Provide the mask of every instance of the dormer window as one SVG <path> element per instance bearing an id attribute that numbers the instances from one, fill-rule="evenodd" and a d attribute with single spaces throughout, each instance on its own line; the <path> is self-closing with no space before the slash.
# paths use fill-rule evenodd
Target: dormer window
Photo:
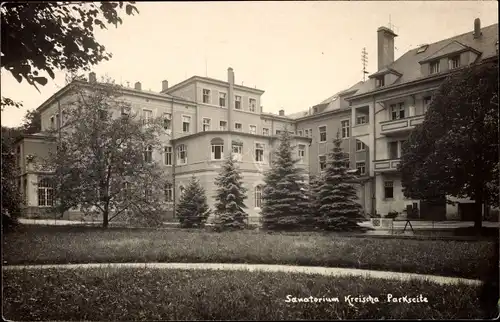
<path id="1" fill-rule="evenodd" d="M 377 77 L 376 80 L 376 85 L 377 89 L 379 87 L 385 86 L 385 81 L 384 76 L 379 76 L 381 77 Z"/>
<path id="2" fill-rule="evenodd" d="M 425 52 L 428 47 L 428 45 L 422 45 L 418 48 L 417 53 L 417 54 Z"/>
<path id="3" fill-rule="evenodd" d="M 435 62 L 430 62 L 429 66 L 430 68 L 430 74 L 435 74 L 440 72 L 440 62 L 438 61 L 433 61 Z"/>
<path id="4" fill-rule="evenodd" d="M 455 69 L 460 67 L 460 57 L 459 55 L 455 55 L 457 56 L 450 57 L 448 62 L 449 64 L 449 68 L 450 70 Z"/>
<path id="5" fill-rule="evenodd" d="M 313 112 L 315 115 L 318 111 L 318 108 L 317 107 L 313 107 Z"/>

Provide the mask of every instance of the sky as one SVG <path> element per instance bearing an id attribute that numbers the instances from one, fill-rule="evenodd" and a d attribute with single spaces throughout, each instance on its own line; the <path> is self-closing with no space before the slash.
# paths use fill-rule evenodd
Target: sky
<path id="1" fill-rule="evenodd" d="M 283 108 L 286 114 L 302 111 L 351 86 L 363 79 L 361 53 L 364 47 L 368 54 L 367 72 L 376 73 L 377 27 L 392 24 L 397 35 L 395 42 L 395 59 L 421 44 L 434 42 L 473 30 L 474 18 L 480 18 L 482 27 L 498 23 L 498 1 L 321 1 L 293 2 L 137 2 L 138 16 L 123 16 L 123 25 L 96 32 L 96 38 L 114 57 L 92 68 L 99 78 L 106 75 L 125 85 L 140 81 L 144 90 L 160 91 L 162 79 L 172 86 L 194 75 L 209 77 L 227 81 L 227 67 L 234 68 L 236 83 L 264 90 L 261 102 L 264 112 L 276 113 Z M 5 126 L 19 126 L 27 111 L 35 109 L 65 84 L 65 71 L 56 73 L 56 77 L 38 91 L 25 82 L 19 83 L 7 72 L 1 71 L 1 95 L 24 103 L 22 108 L 9 107 L 1 113 L 1 124 Z"/>

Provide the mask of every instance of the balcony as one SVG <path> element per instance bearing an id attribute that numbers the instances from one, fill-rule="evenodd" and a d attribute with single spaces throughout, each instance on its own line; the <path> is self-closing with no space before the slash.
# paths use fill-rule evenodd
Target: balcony
<path id="1" fill-rule="evenodd" d="M 375 160 L 373 161 L 374 171 L 379 173 L 396 172 L 398 171 L 398 166 L 401 162 L 400 159 L 387 159 L 383 160 Z"/>
<path id="2" fill-rule="evenodd" d="M 424 115 L 417 115 L 419 116 L 414 116 L 402 119 L 392 120 L 380 122 L 381 128 L 381 134 L 384 135 L 400 134 L 400 133 L 413 130 L 416 125 L 423 123 Z"/>

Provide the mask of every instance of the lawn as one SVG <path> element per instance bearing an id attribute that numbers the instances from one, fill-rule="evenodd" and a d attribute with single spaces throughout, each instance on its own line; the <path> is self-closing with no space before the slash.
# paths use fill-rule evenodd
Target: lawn
<path id="1" fill-rule="evenodd" d="M 223 320 L 286 320 L 305 319 L 309 320 L 356 319 L 480 319 L 495 317 L 496 298 L 486 296 L 480 287 L 462 285 L 444 286 L 421 281 L 410 281 L 404 282 L 352 277 L 335 278 L 312 275 L 234 271 L 229 272 L 116 268 L 94 268 L 73 270 L 57 269 L 29 269 L 4 271 L 3 298 L 4 318 L 11 320 L 37 321 L 42 320 Z M 357 302 L 353 300 L 350 305 L 345 296 L 353 298 L 370 296 L 378 301 Z M 389 293 L 395 298 L 406 296 L 414 302 L 387 302 Z M 305 297 L 319 302 L 293 302 Z"/>
<path id="2" fill-rule="evenodd" d="M 24 264 L 94 263 L 117 262 L 165 262 L 283 264 L 312 266 L 343 267 L 453 276 L 486 280 L 496 282 L 498 278 L 498 243 L 491 241 L 406 240 L 402 239 L 355 238 L 315 233 L 270 234 L 252 231 L 217 233 L 191 230 L 117 229 L 104 230 L 99 228 L 77 227 L 64 227 L 24 226 L 20 232 L 4 235 L 3 260 L 6 265 Z"/>

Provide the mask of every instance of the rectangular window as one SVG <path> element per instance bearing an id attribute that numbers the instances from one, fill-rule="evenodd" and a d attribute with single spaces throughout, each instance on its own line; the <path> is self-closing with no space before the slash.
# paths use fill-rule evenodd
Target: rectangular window
<path id="1" fill-rule="evenodd" d="M 226 107 L 226 93 L 224 93 L 220 92 L 219 95 L 219 106 L 222 107 Z"/>
<path id="2" fill-rule="evenodd" d="M 50 119 L 50 128 L 53 129 L 55 128 L 55 121 L 54 116 L 51 116 Z"/>
<path id="3" fill-rule="evenodd" d="M 38 183 L 38 205 L 42 207 L 49 207 L 53 206 L 54 198 L 54 190 L 52 182 L 50 178 L 41 178 Z"/>
<path id="4" fill-rule="evenodd" d="M 251 135 L 252 134 L 256 134 L 257 130 L 257 127 L 254 125 L 250 125 L 249 127 Z"/>
<path id="5" fill-rule="evenodd" d="M 458 56 L 451 57 L 448 62 L 449 62 L 449 68 L 450 70 L 455 69 L 460 67 L 460 55 L 456 55 Z"/>
<path id="6" fill-rule="evenodd" d="M 260 143 L 256 143 L 255 146 L 255 161 L 258 162 L 264 162 L 264 144 Z"/>
<path id="7" fill-rule="evenodd" d="M 435 74 L 440 72 L 440 62 L 438 61 L 434 61 L 436 62 L 431 62 L 429 65 L 430 70 L 430 74 Z"/>
<path id="8" fill-rule="evenodd" d="M 268 136 L 269 136 L 269 129 L 267 128 L 263 128 L 262 131 L 263 135 Z"/>
<path id="9" fill-rule="evenodd" d="M 128 116 L 130 113 L 130 106 L 122 106 L 121 109 L 121 116 Z"/>
<path id="10" fill-rule="evenodd" d="M 405 110 L 404 103 L 399 103 L 397 104 L 391 104 L 390 107 L 391 116 L 391 120 L 404 119 L 405 117 Z"/>
<path id="11" fill-rule="evenodd" d="M 319 156 L 319 162 L 320 170 L 322 170 L 326 169 L 326 156 Z"/>
<path id="12" fill-rule="evenodd" d="M 153 111 L 145 109 L 143 109 L 143 124 L 147 124 L 151 122 L 153 118 Z"/>
<path id="13" fill-rule="evenodd" d="M 365 162 L 357 162 L 356 165 L 356 169 L 357 169 L 359 174 L 361 175 L 365 175 L 366 173 L 366 167 Z"/>
<path id="14" fill-rule="evenodd" d="M 171 183 L 167 183 L 165 186 L 165 201 L 168 202 L 173 202 L 173 185 Z"/>
<path id="15" fill-rule="evenodd" d="M 362 141 L 356 140 L 356 150 L 357 152 L 364 151 L 366 147 L 364 143 Z"/>
<path id="16" fill-rule="evenodd" d="M 398 157 L 398 142 L 396 141 L 392 141 L 394 142 L 389 142 L 389 159 L 397 159 Z"/>
<path id="17" fill-rule="evenodd" d="M 252 98 L 250 98 L 249 101 L 249 111 L 251 112 L 255 112 L 256 110 L 256 100 Z"/>
<path id="18" fill-rule="evenodd" d="M 170 113 L 165 113 L 163 119 L 163 125 L 165 130 L 171 130 L 172 114 Z"/>
<path id="19" fill-rule="evenodd" d="M 319 142 L 326 142 L 327 139 L 326 134 L 326 126 L 321 126 L 317 129 L 319 129 Z"/>
<path id="20" fill-rule="evenodd" d="M 240 144 L 232 144 L 232 153 L 237 156 L 241 156 L 242 154 L 242 145 Z"/>
<path id="21" fill-rule="evenodd" d="M 376 85 L 377 89 L 379 87 L 385 86 L 385 77 L 383 76 L 381 76 L 376 78 Z"/>
<path id="22" fill-rule="evenodd" d="M 178 147 L 178 152 L 177 159 L 178 164 L 182 165 L 187 163 L 187 149 L 185 145 L 183 144 Z"/>
<path id="23" fill-rule="evenodd" d="M 312 138 L 313 133 L 311 128 L 310 130 L 309 128 L 309 133 L 308 137 Z"/>
<path id="24" fill-rule="evenodd" d="M 203 89 L 203 103 L 210 104 L 210 90 L 208 89 Z"/>
<path id="25" fill-rule="evenodd" d="M 390 199 L 394 197 L 393 191 L 394 193 L 393 185 L 393 181 L 385 181 L 384 184 L 384 192 L 385 198 Z"/>
<path id="26" fill-rule="evenodd" d="M 260 186 L 256 186 L 254 190 L 255 194 L 254 198 L 255 200 L 255 207 L 257 208 L 261 208 L 262 202 L 262 187 Z"/>
<path id="27" fill-rule="evenodd" d="M 220 131 L 227 131 L 227 121 L 220 121 L 220 125 L 219 127 Z"/>
<path id="28" fill-rule="evenodd" d="M 426 113 L 431 103 L 432 98 L 430 97 L 432 96 L 428 96 L 423 99 L 423 107 L 424 113 Z"/>
<path id="29" fill-rule="evenodd" d="M 241 108 L 241 96 L 235 95 L 235 109 L 236 109 L 240 110 Z"/>
<path id="30" fill-rule="evenodd" d="M 346 138 L 350 137 L 350 127 L 349 120 L 343 120 L 345 121 L 341 121 L 341 132 L 342 138 Z"/>
<path id="31" fill-rule="evenodd" d="M 368 123 L 366 121 L 366 116 L 364 115 L 360 116 L 358 116 L 356 120 L 356 123 L 359 125 Z"/>
<path id="32" fill-rule="evenodd" d="M 303 131 L 302 130 L 298 130 L 298 136 L 303 136 Z"/>
<path id="33" fill-rule="evenodd" d="M 400 143 L 399 154 L 399 158 L 401 158 L 403 154 L 403 146 L 406 144 L 407 140 L 402 140 L 398 143 Z"/>
<path id="34" fill-rule="evenodd" d="M 298 147 L 298 156 L 300 160 L 300 163 L 304 163 L 305 159 L 305 152 L 306 146 L 302 144 L 299 144 Z"/>
<path id="35" fill-rule="evenodd" d="M 152 155 L 153 149 L 151 145 L 149 145 L 145 147 L 144 152 L 144 161 L 148 163 L 152 162 Z"/>
<path id="36" fill-rule="evenodd" d="M 170 146 L 165 146 L 164 149 L 164 164 L 168 166 L 171 166 L 172 164 L 172 147 Z"/>
<path id="37" fill-rule="evenodd" d="M 309 137 L 309 130 L 306 129 L 304 132 L 305 133 L 305 137 Z"/>
<path id="38" fill-rule="evenodd" d="M 280 135 L 282 131 L 280 130 L 276 130 L 276 135 Z"/>
<path id="39" fill-rule="evenodd" d="M 210 131 L 211 124 L 211 120 L 208 118 L 203 118 L 203 131 Z"/>
<path id="40" fill-rule="evenodd" d="M 55 115 L 56 119 L 56 126 L 59 130 L 60 126 L 60 123 L 59 114 L 57 114 Z"/>
<path id="41" fill-rule="evenodd" d="M 146 188 L 145 189 L 145 200 L 147 201 L 151 201 L 153 193 L 152 188 L 148 187 Z"/>
<path id="42" fill-rule="evenodd" d="M 191 117 L 189 116 L 182 116 L 183 133 L 190 133 L 190 127 Z"/>
<path id="43" fill-rule="evenodd" d="M 242 130 L 242 124 L 240 123 L 235 123 L 235 131 L 237 131 L 241 132 Z"/>
<path id="44" fill-rule="evenodd" d="M 212 160 L 221 160 L 223 157 L 223 145 L 212 145 L 211 148 L 211 156 Z"/>

